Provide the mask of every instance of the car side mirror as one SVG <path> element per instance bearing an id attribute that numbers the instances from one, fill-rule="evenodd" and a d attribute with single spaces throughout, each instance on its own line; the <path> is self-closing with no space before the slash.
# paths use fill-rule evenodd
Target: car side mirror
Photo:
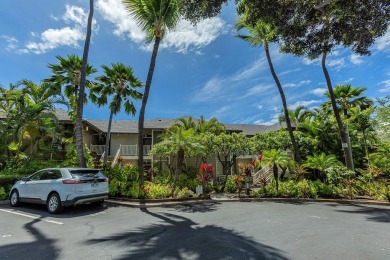
<path id="1" fill-rule="evenodd" d="M 27 177 L 23 177 L 21 180 L 25 182 L 29 181 L 30 179 Z"/>

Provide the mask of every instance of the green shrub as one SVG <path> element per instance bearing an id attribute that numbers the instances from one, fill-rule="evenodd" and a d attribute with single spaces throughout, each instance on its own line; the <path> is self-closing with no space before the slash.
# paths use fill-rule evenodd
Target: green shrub
<path id="1" fill-rule="evenodd" d="M 149 182 L 145 182 L 145 196 L 148 198 L 154 199 L 167 198 L 171 195 L 172 191 L 172 189 L 167 185 Z"/>
<path id="2" fill-rule="evenodd" d="M 173 183 L 173 177 L 168 170 L 164 169 L 161 173 L 156 175 L 153 182 L 163 184 L 167 185 Z"/>
<path id="3" fill-rule="evenodd" d="M 14 184 L 19 180 L 23 177 L 22 176 L 10 175 L 0 175 L 0 187 L 4 188 L 5 192 L 8 194 L 13 184 Z"/>
<path id="4" fill-rule="evenodd" d="M 124 195 L 128 196 L 127 197 L 136 199 L 140 198 L 143 193 L 144 192 L 141 192 L 139 188 L 139 185 L 138 180 L 137 182 L 133 182 L 129 184 L 129 188 Z"/>
<path id="5" fill-rule="evenodd" d="M 4 188 L 5 187 L 0 187 L 0 200 L 3 200 L 7 199 L 8 195 Z"/>
<path id="6" fill-rule="evenodd" d="M 49 168 L 55 168 L 60 166 L 59 162 L 47 160 L 49 161 L 41 160 L 30 160 L 25 164 L 20 166 L 7 168 L 1 172 L 2 175 L 19 176 L 27 176 L 32 174 L 33 173 L 42 169 Z"/>
<path id="7" fill-rule="evenodd" d="M 130 189 L 132 189 L 133 183 L 137 183 L 138 185 L 138 174 L 137 167 L 124 167 L 116 166 L 114 167 L 106 167 L 103 171 L 105 174 L 109 179 L 109 192 L 111 196 L 116 196 L 120 195 L 125 196 L 127 195 Z"/>
<path id="8" fill-rule="evenodd" d="M 196 190 L 196 186 L 200 185 L 200 181 L 196 178 L 192 179 L 188 176 L 185 174 L 180 174 L 178 178 L 177 187 L 180 189 L 182 189 L 186 187 L 194 191 Z"/>
<path id="9" fill-rule="evenodd" d="M 236 191 L 236 184 L 232 178 L 232 176 L 228 176 L 225 187 L 225 191 L 229 193 L 235 193 Z"/>
<path id="10" fill-rule="evenodd" d="M 327 178 L 328 183 L 336 186 L 340 184 L 345 180 L 347 180 L 352 178 L 355 176 L 355 172 L 352 171 L 347 169 L 345 166 L 333 166 L 331 167 L 326 169 L 325 171 Z"/>
<path id="11" fill-rule="evenodd" d="M 197 195 L 191 190 L 186 187 L 184 188 L 178 192 L 176 196 L 178 197 L 176 198 L 190 198 L 197 197 Z"/>

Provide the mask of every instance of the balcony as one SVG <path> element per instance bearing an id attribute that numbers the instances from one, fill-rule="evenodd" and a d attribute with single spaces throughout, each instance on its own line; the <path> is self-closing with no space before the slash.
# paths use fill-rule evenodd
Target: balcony
<path id="1" fill-rule="evenodd" d="M 138 154 L 138 145 L 120 145 L 120 150 L 119 155 L 122 156 L 137 156 Z M 102 155 L 104 151 L 105 145 L 91 145 L 91 151 L 96 152 L 96 154 L 101 155 Z M 144 145 L 143 148 L 143 154 L 145 155 L 149 155 L 149 151 L 151 150 L 151 145 Z M 115 151 L 111 151 L 111 154 L 114 154 Z"/>

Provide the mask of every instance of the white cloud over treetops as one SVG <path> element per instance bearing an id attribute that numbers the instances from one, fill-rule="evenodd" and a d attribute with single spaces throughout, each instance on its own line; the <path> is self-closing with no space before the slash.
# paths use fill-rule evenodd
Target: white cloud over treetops
<path id="1" fill-rule="evenodd" d="M 167 33 L 161 43 L 160 48 L 163 49 L 170 49 L 180 53 L 185 53 L 191 50 L 197 50 L 209 44 L 221 35 L 227 33 L 225 22 L 221 19 L 217 17 L 201 21 L 195 26 L 188 21 L 181 19 L 174 30 Z M 140 48 L 148 51 L 152 51 L 152 44 L 145 45 L 144 42 L 146 35 L 138 26 L 136 22 L 129 14 L 126 10 L 121 0 L 97 0 L 97 8 L 106 20 L 114 24 L 115 27 L 114 34 L 121 37 L 128 38 L 132 41 L 140 45 Z"/>

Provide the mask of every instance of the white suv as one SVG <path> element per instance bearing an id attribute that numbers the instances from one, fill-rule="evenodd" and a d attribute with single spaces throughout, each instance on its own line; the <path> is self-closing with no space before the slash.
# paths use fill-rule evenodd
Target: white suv
<path id="1" fill-rule="evenodd" d="M 99 169 L 75 168 L 52 168 L 39 171 L 31 175 L 16 182 L 11 189 L 10 194 L 10 205 L 14 207 L 23 202 L 46 204 L 49 213 L 58 213 L 62 211 L 64 207 L 79 204 L 92 202 L 99 204 L 108 198 L 108 179 Z"/>

